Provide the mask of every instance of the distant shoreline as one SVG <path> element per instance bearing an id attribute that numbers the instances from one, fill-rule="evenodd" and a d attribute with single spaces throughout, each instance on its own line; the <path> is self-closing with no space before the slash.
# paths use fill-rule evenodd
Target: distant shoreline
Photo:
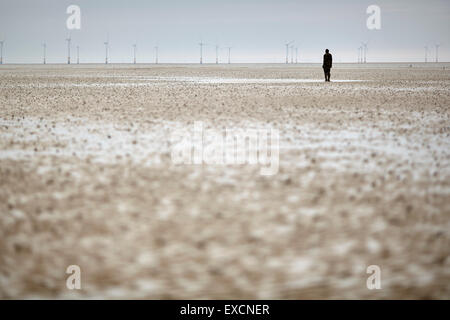
<path id="1" fill-rule="evenodd" d="M 125 66 L 171 66 L 175 65 L 182 66 L 209 66 L 207 67 L 216 66 L 220 67 L 227 66 L 261 65 L 287 66 L 288 67 L 315 65 L 321 65 L 321 62 L 301 62 L 292 64 L 267 62 L 267 63 L 262 62 L 248 63 L 218 63 L 220 64 L 212 63 L 204 63 L 201 65 L 198 63 L 190 63 L 174 62 L 160 63 L 156 64 L 151 62 L 147 63 L 135 63 L 137 64 L 129 63 L 108 63 L 108 64 L 97 62 L 86 62 L 78 64 L 74 63 L 70 64 L 64 63 L 48 63 L 44 64 L 40 63 L 4 63 L 0 65 L 0 69 L 3 66 L 21 66 L 25 65 L 40 66 L 84 66 L 89 65 L 94 66 L 118 66 L 116 65 Z M 335 62 L 334 65 L 356 65 L 360 66 L 375 65 L 410 65 L 431 66 L 429 67 L 435 66 L 450 65 L 450 61 L 443 62 L 393 62 L 369 62 L 365 63 L 347 62 Z"/>

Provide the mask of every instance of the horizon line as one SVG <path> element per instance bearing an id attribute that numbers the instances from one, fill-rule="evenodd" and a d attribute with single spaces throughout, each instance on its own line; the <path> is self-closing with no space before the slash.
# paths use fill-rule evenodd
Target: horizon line
<path id="1" fill-rule="evenodd" d="M 214 65 L 247 64 L 268 64 L 285 65 L 318 64 L 322 64 L 322 62 L 300 62 L 296 63 L 274 62 L 238 62 L 226 63 L 228 62 L 221 63 L 209 62 L 205 62 L 201 64 L 198 62 L 161 62 L 157 63 L 153 62 L 109 62 L 106 64 L 103 62 L 84 62 L 76 63 L 52 62 L 43 63 L 33 62 L 19 62 L 7 63 L 3 62 L 0 66 L 7 65 L 43 65 L 41 66 L 50 65 L 65 65 L 69 66 L 86 65 L 154 65 L 170 65 L 174 64 L 181 65 Z M 360 65 L 375 64 L 388 64 L 392 63 L 403 64 L 412 64 L 410 63 L 428 65 L 446 63 L 450 63 L 450 61 L 429 62 L 419 61 L 374 61 L 362 63 L 360 62 L 347 62 L 334 62 L 333 65 L 340 64 L 356 64 Z"/>

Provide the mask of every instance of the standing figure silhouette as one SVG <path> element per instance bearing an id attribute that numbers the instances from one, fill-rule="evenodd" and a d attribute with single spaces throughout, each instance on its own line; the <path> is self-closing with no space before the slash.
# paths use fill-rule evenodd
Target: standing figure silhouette
<path id="1" fill-rule="evenodd" d="M 328 49 L 326 49 L 323 58 L 323 66 L 325 77 L 325 81 L 329 82 L 330 80 L 330 71 L 332 67 L 332 55 L 330 54 Z"/>

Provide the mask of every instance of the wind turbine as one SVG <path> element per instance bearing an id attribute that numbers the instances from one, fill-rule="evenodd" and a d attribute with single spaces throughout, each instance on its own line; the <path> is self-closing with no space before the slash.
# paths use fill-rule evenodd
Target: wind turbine
<path id="1" fill-rule="evenodd" d="M 43 48 L 43 64 L 46 64 L 46 43 L 44 43 L 42 44 Z"/>
<path id="2" fill-rule="evenodd" d="M 427 63 L 428 51 L 428 46 L 424 46 L 425 52 L 425 63 Z"/>
<path id="3" fill-rule="evenodd" d="M 288 62 L 289 49 L 289 45 L 295 41 L 291 41 L 285 44 L 286 48 L 286 64 L 288 64 L 289 60 Z"/>
<path id="4" fill-rule="evenodd" d="M 361 51 L 362 47 L 358 47 L 358 63 L 362 62 L 361 61 Z"/>
<path id="5" fill-rule="evenodd" d="M 0 43 L 0 64 L 3 64 L 3 52 L 4 40 L 1 40 Z"/>
<path id="6" fill-rule="evenodd" d="M 440 44 L 437 44 L 435 45 L 436 49 L 436 63 L 438 63 L 438 51 Z"/>
<path id="7" fill-rule="evenodd" d="M 362 43 L 363 49 L 362 47 L 364 54 L 364 61 L 362 62 L 366 63 L 366 61 L 367 47 L 368 43 Z"/>
<path id="8" fill-rule="evenodd" d="M 68 58 L 67 62 L 69 65 L 71 61 L 70 60 L 70 51 L 71 37 L 69 36 L 70 37 L 66 39 L 68 46 Z"/>
<path id="9" fill-rule="evenodd" d="M 136 50 L 137 44 L 133 44 L 134 54 L 133 63 L 136 64 Z"/>
<path id="10" fill-rule="evenodd" d="M 156 46 L 154 47 L 155 51 L 155 64 L 158 64 L 158 46 Z"/>
<path id="11" fill-rule="evenodd" d="M 207 44 L 205 42 L 204 44 L 201 40 L 199 44 L 200 48 L 200 64 L 204 63 L 203 62 L 203 46 Z"/>
<path id="12" fill-rule="evenodd" d="M 216 64 L 220 63 L 219 62 L 219 55 L 218 57 L 219 51 L 219 46 L 217 45 L 215 46 L 216 54 Z"/>
<path id="13" fill-rule="evenodd" d="M 228 64 L 232 63 L 231 62 L 231 48 L 233 47 L 226 47 L 228 50 Z"/>
<path id="14" fill-rule="evenodd" d="M 298 47 L 295 48 L 296 53 L 295 64 L 299 63 L 298 62 Z"/>
<path id="15" fill-rule="evenodd" d="M 76 48 L 77 50 L 77 64 L 79 64 L 79 48 L 78 44 Z"/>
<path id="16" fill-rule="evenodd" d="M 108 54 L 109 40 L 109 36 L 108 34 L 106 42 L 104 42 L 105 48 L 105 64 L 108 64 Z"/>

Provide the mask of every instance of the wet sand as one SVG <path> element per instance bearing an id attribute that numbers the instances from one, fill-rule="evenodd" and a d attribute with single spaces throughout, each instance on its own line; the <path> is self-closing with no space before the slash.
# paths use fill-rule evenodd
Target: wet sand
<path id="1" fill-rule="evenodd" d="M 409 65 L 339 64 L 332 69 L 332 83 L 321 82 L 323 75 L 319 65 L 107 65 L 36 66 L 2 65 L 0 71 L 0 298 L 108 298 L 195 299 L 199 298 L 294 299 L 450 298 L 450 64 Z M 273 176 L 261 176 L 257 165 L 175 165 L 171 158 L 170 134 L 176 129 L 191 130 L 195 121 L 201 121 L 208 129 L 273 127 L 280 132 L 279 171 Z M 81 290 L 66 289 L 66 267 L 77 264 L 81 269 Z M 381 267 L 381 290 L 369 290 L 366 284 L 370 264 Z"/>

